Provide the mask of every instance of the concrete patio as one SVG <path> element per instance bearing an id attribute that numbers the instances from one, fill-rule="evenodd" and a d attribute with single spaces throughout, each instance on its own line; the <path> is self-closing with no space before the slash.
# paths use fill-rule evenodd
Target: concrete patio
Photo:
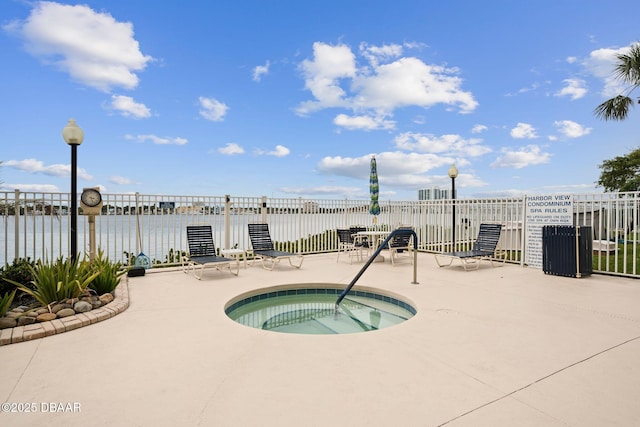
<path id="1" fill-rule="evenodd" d="M 599 275 L 578 279 L 545 275 L 539 270 L 510 265 L 494 268 L 484 262 L 478 271 L 465 272 L 459 264 L 439 269 L 431 254 L 418 255 L 418 284 L 412 284 L 412 267 L 408 264 L 373 263 L 358 283 L 396 293 L 413 303 L 419 313 L 412 319 L 395 327 L 360 334 L 315 336 L 274 333 L 245 327 L 227 319 L 223 306 L 236 295 L 253 289 L 288 283 L 349 283 L 363 264 L 330 254 L 307 256 L 300 271 L 283 263 L 270 273 L 258 265 L 240 270 L 240 276 L 208 270 L 201 281 L 177 271 L 151 271 L 144 277 L 129 279 L 129 308 L 113 318 L 65 333 L 0 347 L 0 401 L 12 404 L 35 404 L 33 413 L 7 413 L 4 404 L 0 426 L 258 426 L 444 426 L 637 426 L 640 419 L 640 281 Z"/>

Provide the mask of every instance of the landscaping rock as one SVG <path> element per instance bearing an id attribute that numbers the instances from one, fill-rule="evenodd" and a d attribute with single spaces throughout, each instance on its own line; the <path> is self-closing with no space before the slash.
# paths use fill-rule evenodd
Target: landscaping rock
<path id="1" fill-rule="evenodd" d="M 16 327 L 17 323 L 16 319 L 9 318 L 5 317 L 1 317 L 3 318 L 0 318 L 0 329 L 11 328 Z"/>
<path id="2" fill-rule="evenodd" d="M 100 296 L 99 299 L 105 305 L 113 301 L 114 299 L 113 295 L 109 293 L 107 293 Z"/>
<path id="3" fill-rule="evenodd" d="M 39 314 L 36 319 L 39 322 L 49 321 L 53 320 L 58 317 L 57 316 L 55 313 L 51 313 L 47 312 L 45 313 Z"/>
<path id="4" fill-rule="evenodd" d="M 76 313 L 82 313 L 87 312 L 93 309 L 92 304 L 88 302 L 84 301 L 79 301 L 74 304 L 73 308 Z"/>
<path id="5" fill-rule="evenodd" d="M 76 314 L 74 310 L 71 308 L 64 308 L 55 313 L 57 316 L 61 318 L 67 317 Z"/>
<path id="6" fill-rule="evenodd" d="M 99 296 L 86 292 L 78 298 L 72 299 L 65 299 L 47 306 L 43 307 L 35 300 L 29 305 L 21 305 L 10 310 L 4 316 L 0 317 L 0 329 L 7 329 L 35 324 L 38 322 L 48 322 L 57 319 L 76 315 L 76 314 L 89 312 L 94 309 L 101 307 L 112 302 L 115 298 L 113 294 L 109 293 Z"/>
<path id="7" fill-rule="evenodd" d="M 17 326 L 23 326 L 35 323 L 36 321 L 37 320 L 33 317 L 25 316 L 21 317 L 20 317 L 17 322 Z"/>
<path id="8" fill-rule="evenodd" d="M 63 303 L 59 303 L 61 304 L 56 304 L 51 307 L 51 311 L 52 313 L 56 313 L 63 309 L 69 308 L 70 309 L 73 307 L 69 304 Z"/>

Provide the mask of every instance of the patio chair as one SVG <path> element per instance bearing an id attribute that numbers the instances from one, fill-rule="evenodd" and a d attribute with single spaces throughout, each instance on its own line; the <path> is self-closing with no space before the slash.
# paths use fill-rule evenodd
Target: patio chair
<path id="1" fill-rule="evenodd" d="M 338 248 L 338 255 L 336 261 L 338 263 L 341 253 L 349 254 L 350 263 L 352 263 L 352 259 L 354 256 L 358 256 L 360 260 L 362 255 L 361 247 L 356 247 L 351 231 L 348 229 L 337 229 L 337 233 L 339 241 Z"/>
<path id="2" fill-rule="evenodd" d="M 471 250 L 467 251 L 456 251 L 445 253 L 435 254 L 437 264 L 441 267 L 446 266 L 450 266 L 454 259 L 459 259 L 466 272 L 471 269 L 478 270 L 481 259 L 490 261 L 492 267 L 494 266 L 493 259 L 495 255 L 502 228 L 502 224 L 480 224 L 479 234 Z M 449 264 L 440 263 L 440 257 L 444 257 L 449 259 Z"/>
<path id="3" fill-rule="evenodd" d="M 399 254 L 406 252 L 408 253 L 411 264 L 413 264 L 413 258 L 412 253 L 413 245 L 412 243 L 413 233 L 407 233 L 401 233 L 394 235 L 388 244 L 389 253 L 391 260 L 392 265 L 395 265 L 395 258 L 397 258 Z M 398 230 L 406 230 L 413 231 L 413 227 L 399 227 Z"/>
<path id="4" fill-rule="evenodd" d="M 291 266 L 299 269 L 303 262 L 304 258 L 302 255 L 283 251 L 276 250 L 270 236 L 268 224 L 248 224 L 249 235 L 255 258 L 260 258 L 264 269 L 271 270 L 283 259 L 288 259 Z M 294 258 L 300 258 L 299 264 L 294 264 L 292 260 Z M 268 267 L 264 260 L 269 260 L 270 264 Z"/>
<path id="5" fill-rule="evenodd" d="M 228 268 L 231 273 L 237 276 L 239 273 L 239 261 L 215 255 L 216 251 L 213 240 L 212 229 L 210 225 L 195 225 L 193 226 L 187 226 L 187 238 L 189 250 L 188 256 L 182 256 L 182 269 L 187 274 L 191 268 L 194 272 L 194 277 L 201 280 L 205 266 L 211 266 L 218 270 Z M 232 271 L 232 263 L 236 264 L 236 271 Z M 200 266 L 199 273 L 195 267 Z"/>
<path id="6" fill-rule="evenodd" d="M 368 257 L 369 252 L 372 247 L 371 243 L 366 235 L 357 235 L 357 233 L 367 231 L 366 227 L 360 226 L 353 226 L 349 228 L 349 230 L 351 235 L 354 241 L 354 244 L 360 251 L 361 256 L 363 252 L 366 252 Z"/>

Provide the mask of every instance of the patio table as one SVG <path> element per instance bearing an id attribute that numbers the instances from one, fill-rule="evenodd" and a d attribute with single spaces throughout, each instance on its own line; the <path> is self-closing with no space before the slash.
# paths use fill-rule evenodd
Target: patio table
<path id="1" fill-rule="evenodd" d="M 381 242 L 385 240 L 392 231 L 379 231 L 368 230 L 364 231 L 361 231 L 354 234 L 358 237 L 366 237 L 369 243 L 372 250 L 377 250 Z M 374 262 L 384 262 L 384 256 L 379 255 Z"/>
<path id="2" fill-rule="evenodd" d="M 223 257 L 231 257 L 235 259 L 239 264 L 240 260 L 240 257 L 242 257 L 244 264 L 244 268 L 247 269 L 247 260 L 250 250 L 239 249 L 235 248 L 231 248 L 229 249 L 221 249 L 221 253 Z"/>

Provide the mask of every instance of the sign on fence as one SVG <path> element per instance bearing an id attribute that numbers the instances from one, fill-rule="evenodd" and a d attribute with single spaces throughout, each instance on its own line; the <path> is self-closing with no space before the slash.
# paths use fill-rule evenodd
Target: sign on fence
<path id="1" fill-rule="evenodd" d="M 171 211 L 175 209 L 175 202 L 171 202 L 161 201 L 157 203 L 159 204 L 158 205 L 159 209 L 164 210 L 171 210 Z"/>
<path id="2" fill-rule="evenodd" d="M 573 225 L 573 196 L 569 194 L 557 194 L 553 195 L 530 196 L 526 197 L 526 241 L 525 262 L 529 267 L 542 268 L 542 227 L 545 225 Z"/>

